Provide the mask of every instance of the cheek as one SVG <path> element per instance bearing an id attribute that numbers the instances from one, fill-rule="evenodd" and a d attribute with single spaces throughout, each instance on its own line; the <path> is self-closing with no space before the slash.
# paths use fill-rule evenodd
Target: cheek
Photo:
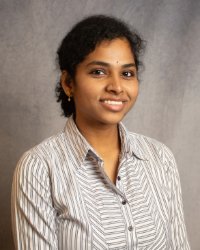
<path id="1" fill-rule="evenodd" d="M 128 91 L 129 95 L 133 100 L 134 101 L 137 97 L 139 93 L 139 88 L 138 83 L 135 83 L 135 84 L 129 87 Z"/>
<path id="2" fill-rule="evenodd" d="M 86 83 L 87 84 L 82 85 L 77 88 L 74 89 L 74 99 L 76 106 L 77 106 L 81 109 L 87 106 L 87 107 L 92 105 L 90 104 L 95 102 L 93 101 L 96 101 L 98 97 L 98 93 L 96 93 L 95 89 L 90 85 Z"/>
<path id="3" fill-rule="evenodd" d="M 139 87 L 137 83 L 137 86 L 135 90 L 135 93 L 136 99 L 139 93 Z"/>

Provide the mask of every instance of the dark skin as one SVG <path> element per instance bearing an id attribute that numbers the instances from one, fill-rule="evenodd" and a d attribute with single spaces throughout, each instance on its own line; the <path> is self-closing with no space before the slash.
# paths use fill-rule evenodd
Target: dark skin
<path id="1" fill-rule="evenodd" d="M 120 139 L 118 133 L 118 129 L 116 129 L 105 127 L 103 131 L 101 126 L 101 129 L 91 131 L 87 130 L 89 129 L 83 130 L 79 128 L 80 131 L 88 141 L 98 153 L 101 158 L 103 159 L 104 163 L 104 170 L 112 182 L 115 183 L 116 178 L 118 170 L 119 160 L 119 155 L 121 150 Z"/>
<path id="2" fill-rule="evenodd" d="M 76 116 L 75 121 L 78 128 L 82 134 L 104 161 L 104 171 L 112 182 L 115 183 L 118 170 L 119 158 L 121 147 L 118 128 L 118 124 L 134 104 L 138 94 L 138 81 L 134 58 L 129 44 L 127 40 L 118 38 L 110 41 L 104 41 L 77 66 L 76 74 L 73 80 L 67 81 L 69 78 L 67 71 L 62 71 L 61 81 L 63 89 L 68 96 L 72 95 L 74 99 L 76 110 Z"/>

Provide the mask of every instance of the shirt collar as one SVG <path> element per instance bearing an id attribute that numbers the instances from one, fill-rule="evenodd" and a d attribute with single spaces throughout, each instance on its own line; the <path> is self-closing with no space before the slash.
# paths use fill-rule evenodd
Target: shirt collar
<path id="1" fill-rule="evenodd" d="M 140 135 L 134 133 L 130 133 L 123 124 L 121 121 L 119 124 L 119 128 L 120 136 L 122 144 L 122 154 L 124 151 L 124 153 L 135 156 L 137 158 L 144 161 L 148 160 L 148 156 L 144 149 L 144 147 L 141 140 Z"/>
<path id="2" fill-rule="evenodd" d="M 67 144 L 70 148 L 73 155 L 73 158 L 81 165 L 85 159 L 88 154 L 92 155 L 94 157 L 98 160 L 102 160 L 98 154 L 85 138 L 80 132 L 76 125 L 72 116 L 67 119 L 66 125 L 64 131 L 66 136 L 67 142 Z M 130 133 L 120 121 L 119 126 L 119 130 L 121 141 L 121 153 L 126 158 L 127 154 L 132 156 L 133 155 L 139 159 L 142 160 L 148 160 L 148 158 L 142 146 L 141 142 L 137 136 L 136 134 L 131 134 L 135 136 L 130 136 Z"/>
<path id="3" fill-rule="evenodd" d="M 100 158 L 96 152 L 88 142 L 85 138 L 80 132 L 76 125 L 72 116 L 68 118 L 66 124 L 64 131 L 66 136 L 67 144 L 67 145 L 70 149 L 71 153 L 73 154 L 73 158 L 77 161 L 78 161 L 78 164 L 81 165 L 85 159 L 88 154 L 90 154 L 94 156 L 95 158 L 100 159 Z"/>

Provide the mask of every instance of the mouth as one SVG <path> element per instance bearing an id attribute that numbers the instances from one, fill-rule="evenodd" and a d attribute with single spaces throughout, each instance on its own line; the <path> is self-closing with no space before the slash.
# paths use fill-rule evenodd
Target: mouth
<path id="1" fill-rule="evenodd" d="M 100 101 L 103 107 L 107 110 L 115 112 L 118 112 L 123 110 L 125 106 L 125 102 L 126 104 L 127 100 L 117 100 L 105 99 L 101 99 Z"/>
<path id="2" fill-rule="evenodd" d="M 102 102 L 110 105 L 122 105 L 124 101 L 120 101 L 106 100 L 102 100 Z"/>

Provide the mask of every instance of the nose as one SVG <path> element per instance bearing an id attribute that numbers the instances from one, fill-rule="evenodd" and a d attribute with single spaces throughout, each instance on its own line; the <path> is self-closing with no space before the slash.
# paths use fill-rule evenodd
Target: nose
<path id="1" fill-rule="evenodd" d="M 114 76 L 113 74 L 113 76 L 109 78 L 108 83 L 106 89 L 107 91 L 116 95 L 118 95 L 123 92 L 122 79 L 121 80 L 120 76 Z"/>

